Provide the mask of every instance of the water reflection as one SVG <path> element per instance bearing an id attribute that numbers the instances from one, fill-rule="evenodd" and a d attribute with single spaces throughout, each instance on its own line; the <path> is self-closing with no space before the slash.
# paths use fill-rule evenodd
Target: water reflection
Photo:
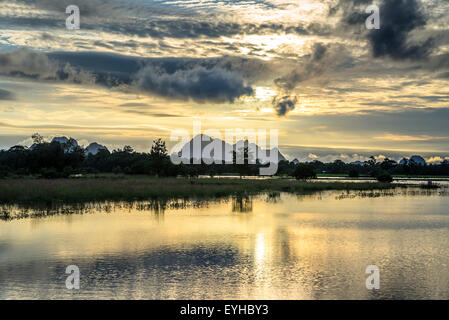
<path id="1" fill-rule="evenodd" d="M 252 212 L 253 208 L 252 196 L 243 196 L 239 195 L 237 196 L 232 197 L 232 212 L 236 212 L 245 213 Z"/>
<path id="2" fill-rule="evenodd" d="M 307 195 L 282 194 L 250 197 L 237 197 L 212 202 L 180 201 L 89 204 L 36 209 L 31 207 L 5 206 L 0 210 L 9 210 L 13 215 L 26 209 L 29 216 L 37 209 L 45 213 L 40 218 L 0 221 L 0 298 L 55 298 L 70 299 L 74 298 L 103 299 L 107 298 L 160 299 L 326 299 L 426 298 L 449 299 L 449 198 L 446 192 L 439 190 L 402 190 L 370 193 L 331 191 Z M 81 271 L 81 291 L 65 290 L 65 267 L 70 264 L 77 264 Z M 371 264 L 378 265 L 381 273 L 381 290 L 371 291 L 365 289 L 365 267 Z M 51 214 L 52 210 L 63 213 L 75 211 L 71 214 Z"/>
<path id="3" fill-rule="evenodd" d="M 0 220 L 6 220 L 29 218 L 36 218 L 57 215 L 84 214 L 95 213 L 109 213 L 117 211 L 149 211 L 157 215 L 164 214 L 167 209 L 173 210 L 176 209 L 185 209 L 189 207 L 194 208 L 206 207 L 211 203 L 225 201 L 228 199 L 214 200 L 196 200 L 174 199 L 169 200 L 163 199 L 158 200 L 126 202 L 121 201 L 113 202 L 108 201 L 104 202 L 71 203 L 53 202 L 28 205 L 29 204 L 6 204 L 0 205 Z"/>
<path id="4" fill-rule="evenodd" d="M 232 212 L 243 213 L 253 212 L 253 199 L 273 204 L 279 203 L 282 194 L 278 192 L 268 192 L 257 196 L 243 195 L 236 195 L 228 198 L 200 199 L 193 200 L 181 199 L 162 199 L 143 201 L 133 201 L 129 202 L 121 201 L 112 202 L 112 201 L 77 203 L 65 203 L 57 201 L 53 202 L 33 204 L 0 204 L 0 220 L 8 221 L 13 219 L 36 218 L 57 215 L 85 214 L 98 213 L 108 213 L 125 210 L 129 212 L 136 211 L 152 212 L 156 215 L 162 215 L 168 210 L 181 210 L 189 208 L 206 208 L 214 204 L 228 203 L 230 200 L 232 204 Z M 291 193 L 290 195 L 296 197 L 296 201 L 321 200 L 332 195 L 338 200 L 348 199 L 386 197 L 409 196 L 440 196 L 444 197 L 449 196 L 449 188 L 445 187 L 438 189 L 408 188 L 389 190 L 357 191 L 341 191 L 301 193 L 297 194 Z"/>

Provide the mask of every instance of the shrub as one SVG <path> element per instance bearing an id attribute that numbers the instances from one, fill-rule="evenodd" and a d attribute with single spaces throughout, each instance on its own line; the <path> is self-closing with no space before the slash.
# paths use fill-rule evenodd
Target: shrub
<path id="1" fill-rule="evenodd" d="M 377 181 L 384 183 L 391 183 L 393 180 L 392 176 L 388 173 L 384 172 L 386 173 L 381 173 L 381 174 L 377 176 Z"/>
<path id="2" fill-rule="evenodd" d="M 292 175 L 298 180 L 302 180 L 313 179 L 317 177 L 316 175 L 314 166 L 307 164 L 298 164 L 294 171 Z"/>

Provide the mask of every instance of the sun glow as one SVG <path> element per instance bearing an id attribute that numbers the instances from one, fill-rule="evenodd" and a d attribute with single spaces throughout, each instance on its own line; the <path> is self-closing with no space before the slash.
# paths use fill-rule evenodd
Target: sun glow
<path id="1" fill-rule="evenodd" d="M 276 91 L 271 88 L 267 87 L 256 87 L 255 90 L 255 98 L 259 100 L 265 101 L 273 99 L 271 98 L 276 95 Z"/>

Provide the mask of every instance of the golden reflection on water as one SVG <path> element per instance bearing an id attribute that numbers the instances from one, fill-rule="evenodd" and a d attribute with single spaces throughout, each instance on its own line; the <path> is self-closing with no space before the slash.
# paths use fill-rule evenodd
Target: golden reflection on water
<path id="1" fill-rule="evenodd" d="M 449 198 L 446 194 L 416 190 L 396 192 L 349 193 L 333 191 L 301 196 L 290 194 L 239 197 L 213 202 L 131 203 L 111 203 L 84 205 L 74 209 L 62 208 L 62 212 L 73 213 L 0 221 L 0 298 L 66 298 L 249 299 L 311 299 L 432 298 L 449 298 Z M 65 289 L 65 266 L 76 263 L 82 271 L 81 290 L 74 293 Z M 365 267 L 372 264 L 379 266 L 381 273 L 381 290 L 371 292 L 365 288 Z M 19 216 L 24 208 L 14 206 L 7 209 Z"/>

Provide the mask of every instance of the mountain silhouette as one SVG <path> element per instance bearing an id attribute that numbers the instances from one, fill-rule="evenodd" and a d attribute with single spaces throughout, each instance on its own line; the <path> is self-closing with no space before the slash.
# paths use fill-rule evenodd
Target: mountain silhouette
<path id="1" fill-rule="evenodd" d="M 232 145 L 218 138 L 215 139 L 205 134 L 199 134 L 185 144 L 177 154 L 178 158 L 191 160 L 194 159 L 205 159 L 212 160 L 216 162 L 222 162 L 232 163 L 233 159 L 233 152 L 241 153 L 246 146 L 253 159 L 258 159 L 260 163 L 264 163 L 273 162 L 278 162 L 283 160 L 287 160 L 277 147 L 267 150 L 263 149 L 256 144 L 241 140 Z M 220 151 L 216 154 L 215 150 L 222 150 L 220 155 Z M 197 151 L 194 146 L 200 146 Z"/>

